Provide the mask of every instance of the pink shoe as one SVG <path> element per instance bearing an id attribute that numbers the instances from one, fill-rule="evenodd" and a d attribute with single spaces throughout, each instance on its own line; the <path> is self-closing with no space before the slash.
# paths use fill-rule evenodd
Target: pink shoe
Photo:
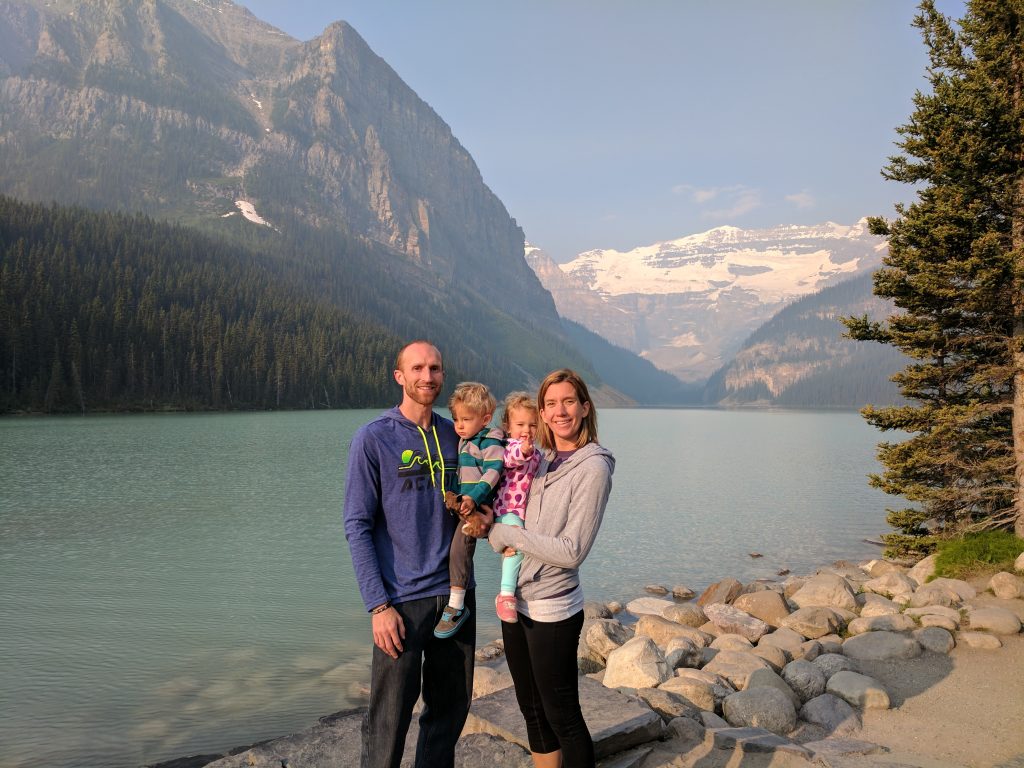
<path id="1" fill-rule="evenodd" d="M 508 623 L 516 623 L 518 620 L 516 605 L 516 599 L 514 595 L 508 595 L 498 594 L 495 601 L 497 615 L 501 621 Z"/>

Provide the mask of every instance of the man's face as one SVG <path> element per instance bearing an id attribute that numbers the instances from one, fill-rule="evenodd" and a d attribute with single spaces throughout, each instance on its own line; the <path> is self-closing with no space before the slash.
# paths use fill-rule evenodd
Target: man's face
<path id="1" fill-rule="evenodd" d="M 400 366 L 394 373 L 395 379 L 403 388 L 403 401 L 411 401 L 428 407 L 432 405 L 440 394 L 444 376 L 441 356 L 437 349 L 430 344 L 416 343 L 406 348 L 401 355 Z"/>

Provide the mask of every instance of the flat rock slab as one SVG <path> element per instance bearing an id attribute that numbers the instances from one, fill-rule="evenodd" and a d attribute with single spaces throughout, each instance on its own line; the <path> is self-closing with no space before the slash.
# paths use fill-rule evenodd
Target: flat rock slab
<path id="1" fill-rule="evenodd" d="M 743 753 L 761 753 L 782 752 L 810 759 L 812 753 L 805 748 L 783 737 L 761 728 L 745 727 L 737 728 L 714 728 L 708 729 L 707 733 L 713 740 L 714 747 L 722 749 L 737 749 Z"/>
<path id="2" fill-rule="evenodd" d="M 852 756 L 877 754 L 886 751 L 885 747 L 866 741 L 843 738 L 827 738 L 819 741 L 804 743 L 804 747 L 813 753 L 815 760 Z"/>
<path id="3" fill-rule="evenodd" d="M 665 728 L 661 716 L 636 700 L 587 677 L 581 677 L 579 681 L 580 697 L 583 714 L 595 744 L 597 758 L 605 757 L 658 739 Z M 526 728 L 513 689 L 509 687 L 474 701 L 464 733 L 488 733 L 528 749 Z M 337 765 L 349 765 L 340 761 Z"/>
<path id="4" fill-rule="evenodd" d="M 661 616 L 664 610 L 674 605 L 673 601 L 667 600 L 662 598 L 642 597 L 630 601 L 626 606 L 626 611 L 636 616 L 647 615 L 652 615 Z"/>
<path id="5" fill-rule="evenodd" d="M 987 650 L 994 650 L 1002 647 L 1002 642 L 995 636 L 984 632 L 962 631 L 956 634 L 956 643 L 960 646 L 974 649 Z"/>
<path id="6" fill-rule="evenodd" d="M 893 632 L 877 631 L 854 636 L 847 639 L 842 646 L 843 654 L 851 658 L 862 660 L 890 660 L 914 658 L 920 655 L 922 651 L 920 644 L 915 640 Z"/>
<path id="7" fill-rule="evenodd" d="M 597 768 L 640 768 L 645 758 L 653 751 L 653 747 L 639 747 L 634 749 L 619 753 L 606 758 L 597 762 Z M 530 768 L 532 768 L 533 764 L 531 759 Z"/>

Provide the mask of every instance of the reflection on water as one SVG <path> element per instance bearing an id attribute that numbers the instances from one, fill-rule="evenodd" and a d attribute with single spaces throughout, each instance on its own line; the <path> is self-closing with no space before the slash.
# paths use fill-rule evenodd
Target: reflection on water
<path id="1" fill-rule="evenodd" d="M 369 659 L 369 625 L 354 583 L 340 519 L 345 451 L 353 430 L 375 414 L 371 410 L 302 413 L 116 416 L 0 420 L 0 626 L 0 766 L 131 766 L 248 743 L 309 727 L 318 717 L 362 701 Z M 744 580 L 877 551 L 861 540 L 884 529 L 884 497 L 865 486 L 878 436 L 853 413 L 602 410 L 601 439 L 617 456 L 613 494 L 600 537 L 583 570 L 584 589 L 591 598 L 630 598 L 646 583 L 687 584 L 696 590 L 727 574 Z M 481 606 L 490 604 L 498 584 L 499 558 L 483 547 L 477 556 Z M 498 635 L 497 619 L 486 613 L 480 617 L 480 640 Z"/>

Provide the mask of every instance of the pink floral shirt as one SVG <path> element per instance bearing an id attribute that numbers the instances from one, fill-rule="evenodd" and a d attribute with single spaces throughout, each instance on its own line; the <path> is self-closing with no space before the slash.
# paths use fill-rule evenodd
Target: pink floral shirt
<path id="1" fill-rule="evenodd" d="M 509 439 L 504 452 L 504 462 L 505 470 L 494 501 L 494 511 L 496 518 L 505 513 L 512 513 L 525 520 L 525 512 L 530 486 L 540 464 L 540 450 L 535 446 L 532 454 L 528 457 L 524 457 L 522 451 L 522 439 Z"/>

